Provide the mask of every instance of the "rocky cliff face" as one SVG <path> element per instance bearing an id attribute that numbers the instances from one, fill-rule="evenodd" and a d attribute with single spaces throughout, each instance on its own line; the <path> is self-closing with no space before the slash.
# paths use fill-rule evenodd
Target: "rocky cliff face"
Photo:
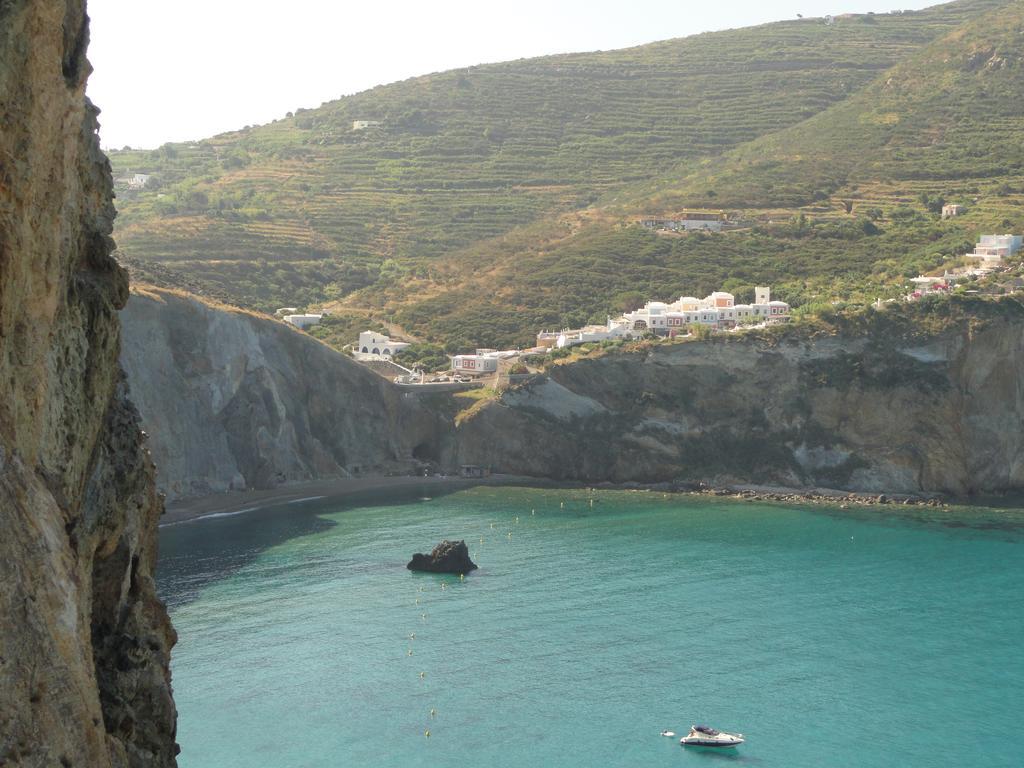
<path id="1" fill-rule="evenodd" d="M 120 335 L 117 311 L 128 296 L 127 278 L 110 256 L 113 213 L 109 167 L 98 149 L 96 112 L 85 99 L 87 24 L 83 2 L 72 0 L 5 0 L 0 6 L 0 530 L 0 766 L 172 766 L 175 762 L 175 715 L 167 663 L 175 635 L 154 592 L 155 530 L 162 507 L 154 492 L 153 473 L 117 361 Z"/>
<path id="2" fill-rule="evenodd" d="M 156 289 L 136 290 L 121 315 L 125 330 L 122 360 L 151 442 L 160 488 L 172 499 L 232 489 L 262 489 L 293 481 L 341 477 L 367 472 L 412 471 L 418 459 L 436 458 L 443 430 L 437 418 L 384 379 L 310 337 L 282 323 L 248 313 L 210 305 L 190 296 Z"/>
<path id="3" fill-rule="evenodd" d="M 736 338 L 650 347 L 553 367 L 548 378 L 509 392 L 462 422 L 450 447 L 449 463 L 468 461 L 489 465 L 500 472 L 589 481 L 702 481 L 714 484 L 755 483 L 879 492 L 989 493 L 1024 489 L 1024 309 L 1014 300 L 997 304 L 978 303 L 932 332 L 922 330 L 936 318 L 908 316 L 887 321 L 884 312 L 864 327 L 801 337 L 798 333 L 774 339 Z"/>

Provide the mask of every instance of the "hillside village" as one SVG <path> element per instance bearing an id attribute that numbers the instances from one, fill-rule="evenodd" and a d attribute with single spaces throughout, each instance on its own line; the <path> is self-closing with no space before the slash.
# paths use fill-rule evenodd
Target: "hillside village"
<path id="1" fill-rule="evenodd" d="M 525 349 L 478 348 L 471 353 L 449 355 L 450 367 L 448 373 L 428 372 L 402 367 L 395 359 L 413 344 L 370 329 L 362 332 L 351 346 L 352 358 L 400 384 L 468 384 L 485 377 L 515 370 L 522 374 L 529 373 L 520 361 L 527 357 L 541 360 L 555 352 L 582 345 L 629 341 L 645 338 L 677 339 L 708 332 L 733 332 L 791 321 L 790 303 L 772 298 L 771 287 L 758 286 L 751 303 L 736 303 L 735 294 L 723 290 L 715 291 L 701 299 L 691 296 L 683 296 L 671 302 L 648 300 L 640 307 L 608 319 L 606 323 L 558 330 L 539 330 L 535 346 Z M 931 295 L 948 293 L 963 281 L 991 276 L 1011 268 L 1011 260 L 1024 249 L 1024 237 L 1012 234 L 992 235 L 980 235 L 974 250 L 964 258 L 969 264 L 945 269 L 942 275 L 920 275 L 909 280 L 912 290 L 903 296 L 903 301 L 915 301 Z M 279 318 L 303 331 L 320 323 L 325 315 L 299 312 L 296 307 L 278 309 Z M 687 229 L 685 217 L 656 222 L 671 231 Z M 944 215 L 955 216 L 960 212 L 944 210 Z M 894 300 L 875 302 L 878 307 Z M 726 221 L 724 216 L 714 223 Z"/>
<path id="2" fill-rule="evenodd" d="M 735 294 L 722 290 L 714 291 L 702 299 L 685 295 L 671 302 L 648 300 L 640 307 L 608 319 L 605 323 L 537 332 L 535 346 L 524 349 L 502 349 L 478 347 L 471 353 L 449 355 L 449 371 L 431 373 L 402 366 L 395 358 L 414 345 L 410 342 L 370 330 L 362 331 L 349 348 L 354 359 L 399 384 L 468 384 L 481 378 L 515 370 L 521 375 L 528 372 L 521 359 L 542 360 L 556 352 L 587 344 L 631 341 L 646 338 L 677 339 L 708 332 L 733 332 L 791 321 L 791 307 L 788 302 L 772 298 L 771 287 L 758 286 L 751 303 L 737 303 Z M 909 280 L 911 287 L 901 300 L 914 301 L 936 294 L 947 294 L 965 281 L 991 277 L 1013 267 L 1011 260 L 1024 250 L 1024 236 L 1010 234 L 980 235 L 974 250 L 963 258 L 968 264 L 944 269 L 941 275 L 919 275 Z M 685 213 L 678 218 L 662 220 L 644 220 L 643 225 L 673 231 L 687 231 L 727 222 L 725 214 L 708 218 L 689 218 Z M 326 313 L 302 313 L 295 307 L 283 307 L 276 312 L 278 318 L 304 331 L 323 322 Z M 958 206 L 945 206 L 943 216 L 959 216 Z M 874 306 L 879 307 L 896 300 L 876 301 Z"/>

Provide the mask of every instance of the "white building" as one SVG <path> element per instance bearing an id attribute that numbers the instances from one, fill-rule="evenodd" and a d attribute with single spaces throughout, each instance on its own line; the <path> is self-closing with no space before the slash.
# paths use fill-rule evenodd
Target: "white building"
<path id="1" fill-rule="evenodd" d="M 720 232 L 727 220 L 726 215 L 722 212 L 694 211 L 684 211 L 675 218 L 670 219 L 658 218 L 647 218 L 640 221 L 641 225 L 649 229 L 657 230 L 682 231 L 704 230 Z"/>
<path id="2" fill-rule="evenodd" d="M 559 334 L 554 345 L 558 348 L 564 348 L 584 344 L 624 338 L 633 336 L 629 331 L 627 324 L 613 321 L 610 317 L 605 325 L 589 325 L 580 329 L 564 330 Z"/>
<path id="3" fill-rule="evenodd" d="M 283 320 L 302 330 L 321 324 L 323 314 L 291 314 L 283 316 Z"/>
<path id="4" fill-rule="evenodd" d="M 1017 254 L 1021 249 L 1024 242 L 1024 237 L 1018 235 L 1007 234 L 1003 235 L 982 235 L 973 253 L 968 255 L 968 258 L 979 260 L 979 267 L 983 269 L 993 269 L 1001 265 L 1005 260 Z"/>
<path id="5" fill-rule="evenodd" d="M 456 355 L 451 358 L 452 371 L 456 373 L 478 376 L 497 372 L 499 360 L 498 356 L 491 354 L 475 354 L 471 355 Z"/>
<path id="6" fill-rule="evenodd" d="M 643 308 L 624 315 L 620 320 L 629 331 L 638 334 L 650 332 L 663 336 L 674 336 L 694 325 L 702 325 L 722 329 L 729 329 L 741 324 L 782 322 L 789 319 L 790 307 L 786 302 L 770 300 L 770 288 L 759 287 L 755 289 L 755 302 L 750 305 L 735 305 L 735 295 L 717 290 L 703 299 L 685 296 L 670 304 L 659 302 L 648 302 Z"/>
<path id="7" fill-rule="evenodd" d="M 965 212 L 965 206 L 957 204 L 947 204 L 943 206 L 941 215 L 943 219 L 947 219 L 957 217 L 963 215 Z"/>
<path id="8" fill-rule="evenodd" d="M 125 176 L 116 179 L 116 183 L 125 187 L 131 190 L 136 190 L 143 189 L 150 181 L 152 175 L 137 173 L 130 173 Z"/>
<path id="9" fill-rule="evenodd" d="M 360 333 L 353 355 L 357 360 L 388 360 L 394 355 L 410 346 L 407 342 L 396 341 L 385 335 L 369 331 Z"/>
<path id="10" fill-rule="evenodd" d="M 378 127 L 382 125 L 382 121 L 370 120 L 355 120 L 352 124 L 352 131 L 359 131 L 374 127 Z"/>

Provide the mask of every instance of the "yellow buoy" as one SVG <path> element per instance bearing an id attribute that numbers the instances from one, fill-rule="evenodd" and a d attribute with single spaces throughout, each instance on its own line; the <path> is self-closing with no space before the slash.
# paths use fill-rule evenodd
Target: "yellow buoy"
<path id="1" fill-rule="evenodd" d="M 419 675 L 420 679 L 425 679 L 425 672 L 420 672 Z"/>
<path id="2" fill-rule="evenodd" d="M 460 572 L 459 577 L 460 581 L 464 581 L 464 574 L 461 574 Z"/>
<path id="3" fill-rule="evenodd" d="M 560 502 L 560 508 L 564 509 L 564 502 Z"/>
<path id="4" fill-rule="evenodd" d="M 407 655 L 411 657 L 413 655 L 413 651 L 414 650 L 410 649 L 407 651 Z"/>
<path id="5" fill-rule="evenodd" d="M 431 733 L 429 729 L 428 729 L 426 730 L 425 731 L 425 737 L 428 738 L 431 736 Z"/>
<path id="6" fill-rule="evenodd" d="M 416 636 L 415 633 L 411 633 L 409 637 L 411 639 L 409 640 L 414 640 Z"/>
<path id="7" fill-rule="evenodd" d="M 492 530 L 495 527 L 493 522 L 492 524 L 491 522 L 490 527 Z"/>
<path id="8" fill-rule="evenodd" d="M 432 708 L 430 711 L 430 715 L 432 718 L 436 716 L 436 709 Z"/>
<path id="9" fill-rule="evenodd" d="M 518 524 L 519 520 L 519 518 L 517 515 L 514 519 L 515 524 Z"/>
<path id="10" fill-rule="evenodd" d="M 415 601 L 415 605 L 419 605 L 420 601 L 419 598 L 416 598 Z"/>
<path id="11" fill-rule="evenodd" d="M 427 618 L 427 614 L 423 613 L 422 615 L 421 613 L 421 619 L 425 622 Z"/>
<path id="12" fill-rule="evenodd" d="M 536 511 L 537 510 L 533 509 L 531 511 L 531 515 L 535 515 Z"/>

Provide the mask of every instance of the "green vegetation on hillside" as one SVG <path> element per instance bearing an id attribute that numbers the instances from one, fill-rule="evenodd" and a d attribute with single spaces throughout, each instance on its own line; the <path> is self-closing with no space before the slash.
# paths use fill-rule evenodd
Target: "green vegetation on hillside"
<path id="1" fill-rule="evenodd" d="M 621 191 L 619 201 L 581 220 L 573 233 L 549 231 L 544 239 L 489 246 L 489 270 L 422 299 L 410 299 L 395 315 L 428 337 L 478 338 L 486 344 L 524 343 L 531 330 L 599 322 L 637 296 L 672 300 L 683 292 L 700 295 L 721 286 L 748 298 L 754 284 L 771 284 L 777 295 L 796 306 L 896 296 L 905 289 L 905 278 L 953 263 L 971 248 L 980 232 L 1022 231 L 1024 220 L 1024 6 L 1015 3 L 977 18 L 881 75 L 866 91 L 806 121 L 709 160 L 695 173 Z M 723 234 L 657 235 L 624 225 L 648 210 L 669 214 L 687 204 L 724 206 L 747 227 Z M 947 221 L 940 220 L 941 201 L 966 203 L 968 215 Z M 481 247 L 453 260 L 466 274 Z"/>
<path id="2" fill-rule="evenodd" d="M 871 202 L 871 197 L 901 184 L 920 196 L 934 193 L 967 198 L 983 194 L 1002 196 L 1022 192 L 1024 175 L 1024 5 L 1012 3 L 972 21 L 900 63 L 861 92 L 798 125 L 750 142 L 678 181 L 665 181 L 667 188 L 652 200 L 660 205 L 709 204 L 738 208 L 798 207 L 829 199 L 858 205 Z"/>
<path id="3" fill-rule="evenodd" d="M 443 304 L 451 290 L 464 295 L 458 309 L 482 323 L 490 317 L 502 330 L 478 341 L 520 338 L 530 323 L 600 314 L 638 271 L 592 296 L 580 288 L 541 317 L 525 314 L 515 305 L 488 303 L 487 292 L 465 296 L 464 283 L 491 270 L 510 270 L 508 248 L 539 251 L 530 271 L 514 269 L 508 279 L 512 292 L 544 292 L 532 274 L 558 268 L 541 262 L 548 243 L 567 234 L 558 216 L 604 201 L 621 205 L 620 195 L 670 171 L 676 180 L 701 161 L 804 122 L 857 94 L 882 72 L 984 10 L 999 5 L 998 0 L 965 0 L 921 12 L 840 18 L 830 27 L 818 18 L 703 35 L 620 51 L 559 56 L 482 66 L 408 80 L 347 97 L 275 122 L 194 143 L 170 144 L 153 151 L 112 152 L 115 177 L 127 172 L 152 173 L 153 183 L 143 191 L 120 191 L 117 239 L 137 275 L 162 284 L 183 284 L 236 303 L 271 310 L 281 305 L 344 298 L 362 289 L 356 303 L 406 310 L 411 295 L 424 294 Z M 680 256 L 680 279 L 707 284 L 720 270 L 704 275 L 697 256 Z M 772 259 L 767 250 L 743 269 L 752 276 Z M 417 324 L 439 338 L 447 331 L 433 320 Z M 354 120 L 378 120 L 381 126 L 353 131 Z M 629 259 L 622 249 L 607 248 L 605 254 Z M 533 278 L 516 286 L 515 273 Z M 642 285 L 656 283 L 643 271 Z"/>

